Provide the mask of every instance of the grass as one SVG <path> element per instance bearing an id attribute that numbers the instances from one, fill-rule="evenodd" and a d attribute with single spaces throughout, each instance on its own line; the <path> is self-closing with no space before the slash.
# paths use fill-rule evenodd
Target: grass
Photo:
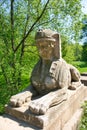
<path id="1" fill-rule="evenodd" d="M 87 101 L 85 101 L 82 107 L 83 107 L 83 113 L 80 124 L 79 129 L 80 130 L 87 130 Z"/>
<path id="2" fill-rule="evenodd" d="M 70 63 L 75 66 L 80 72 L 81 73 L 87 72 L 87 62 L 78 61 L 74 61 Z"/>

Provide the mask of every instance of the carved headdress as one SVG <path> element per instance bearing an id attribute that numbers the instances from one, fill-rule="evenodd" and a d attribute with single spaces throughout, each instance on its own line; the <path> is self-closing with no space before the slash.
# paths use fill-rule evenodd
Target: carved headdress
<path id="1" fill-rule="evenodd" d="M 51 44 L 49 43 L 54 43 L 55 44 L 54 51 L 54 55 L 57 59 L 61 59 L 61 44 L 60 35 L 56 32 L 49 29 L 41 29 L 37 31 L 35 38 L 37 45 L 39 41 L 40 42 L 42 43 L 44 41 L 51 41 L 47 43 Z"/>

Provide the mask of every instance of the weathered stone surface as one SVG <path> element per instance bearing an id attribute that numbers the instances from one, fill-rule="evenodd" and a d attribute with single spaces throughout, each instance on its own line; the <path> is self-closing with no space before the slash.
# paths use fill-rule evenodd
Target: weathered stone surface
<path id="1" fill-rule="evenodd" d="M 81 107 L 81 103 L 82 103 L 85 97 L 87 97 L 87 89 L 85 86 L 82 86 L 78 87 L 75 91 L 71 90 L 68 90 L 67 96 L 68 94 L 68 99 L 60 104 L 50 108 L 50 110 L 49 108 L 45 115 L 36 115 L 31 113 L 28 108 L 29 108 L 29 104 L 28 102 L 26 103 L 21 107 L 15 108 L 10 107 L 12 106 L 7 106 L 6 108 L 6 112 L 11 115 L 17 117 L 17 118 L 25 121 L 32 125 L 37 126 L 36 128 L 37 130 L 42 128 L 44 130 L 62 130 L 64 126 L 76 111 Z M 37 128 L 38 126 L 39 128 Z"/>
<path id="2" fill-rule="evenodd" d="M 0 116 L 0 130 L 36 130 L 36 127 L 32 126 L 27 123 L 23 121 L 21 121 L 17 119 L 16 118 L 11 116 L 7 114 L 2 115 L 4 116 Z"/>
<path id="3" fill-rule="evenodd" d="M 81 108 L 79 109 L 73 114 L 71 119 L 66 123 L 62 129 L 63 130 L 79 130 L 79 125 L 83 111 Z"/>
<path id="4" fill-rule="evenodd" d="M 81 82 L 84 83 L 85 86 L 87 86 L 87 72 L 83 73 L 81 75 Z"/>

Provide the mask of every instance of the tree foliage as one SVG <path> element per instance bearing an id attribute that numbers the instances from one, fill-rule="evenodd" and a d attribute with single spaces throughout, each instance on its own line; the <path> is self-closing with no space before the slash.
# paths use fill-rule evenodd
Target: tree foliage
<path id="1" fill-rule="evenodd" d="M 75 40 L 78 42 L 78 38 L 80 34 L 81 24 L 81 17 L 82 19 L 81 11 L 81 7 L 80 0 L 72 0 L 74 1 L 62 0 L 59 1 L 55 0 L 56 1 L 50 0 L 20 0 L 22 1 L 16 0 L 1 0 L 0 3 L 0 66 L 0 70 L 5 82 L 13 94 L 15 90 L 16 90 L 21 86 L 22 80 L 25 79 L 26 75 L 30 75 L 32 69 L 31 69 L 36 62 L 38 58 L 38 53 L 36 48 L 34 39 L 35 31 L 39 28 L 50 28 L 57 31 L 62 35 L 64 35 L 65 38 L 66 36 L 68 40 L 64 39 L 63 43 L 65 47 L 63 47 L 63 55 L 65 56 L 67 60 L 71 58 L 72 57 L 67 57 L 71 55 L 73 55 L 72 60 L 74 60 L 75 59 L 74 54 L 72 47 L 72 45 L 68 45 Z"/>
<path id="2" fill-rule="evenodd" d="M 81 37 L 83 44 L 82 56 L 82 60 L 85 61 L 87 61 L 87 15 L 84 15 L 84 17 L 82 21 L 83 23 L 82 32 Z"/>
<path id="3" fill-rule="evenodd" d="M 82 59 L 82 45 L 78 43 L 73 44 L 69 39 L 68 37 L 62 36 L 62 40 L 61 38 L 62 44 L 62 56 L 67 62 L 71 63 L 73 61 L 81 61 Z"/>

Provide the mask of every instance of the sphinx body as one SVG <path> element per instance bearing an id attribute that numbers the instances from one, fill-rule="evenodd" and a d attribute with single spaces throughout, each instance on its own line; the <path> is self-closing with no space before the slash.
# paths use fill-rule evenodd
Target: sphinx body
<path id="1" fill-rule="evenodd" d="M 67 99 L 67 90 L 68 88 L 72 89 L 76 89 L 80 84 L 81 86 L 80 78 L 80 74 L 78 70 L 74 67 L 73 66 L 68 64 L 63 58 L 62 60 L 61 51 L 61 46 L 60 35 L 56 32 L 52 31 L 48 29 L 43 29 L 45 30 L 39 30 L 36 34 L 36 38 L 35 36 L 36 41 L 36 45 L 39 51 L 40 59 L 33 69 L 31 76 L 31 84 L 29 87 L 19 94 L 12 96 L 10 100 L 10 104 L 13 106 L 19 106 L 23 105 L 26 101 L 30 101 L 29 107 L 30 111 L 36 114 L 45 114 L 45 113 L 51 106 L 56 105 L 63 101 Z M 42 96 L 38 99 L 34 101 L 31 100 L 32 96 L 37 96 L 35 95 L 40 95 Z"/>
<path id="2" fill-rule="evenodd" d="M 74 85 L 73 87 L 73 83 L 76 82 L 80 82 L 80 75 L 77 69 L 74 67 L 68 64 L 62 59 L 61 60 L 53 61 L 52 63 L 48 63 L 44 65 L 44 69 L 43 66 L 42 60 L 39 61 L 36 65 L 32 73 L 31 80 L 32 85 L 35 89 L 37 92 L 38 93 L 42 95 L 47 93 L 53 90 L 59 89 L 66 88 L 76 89 Z"/>

